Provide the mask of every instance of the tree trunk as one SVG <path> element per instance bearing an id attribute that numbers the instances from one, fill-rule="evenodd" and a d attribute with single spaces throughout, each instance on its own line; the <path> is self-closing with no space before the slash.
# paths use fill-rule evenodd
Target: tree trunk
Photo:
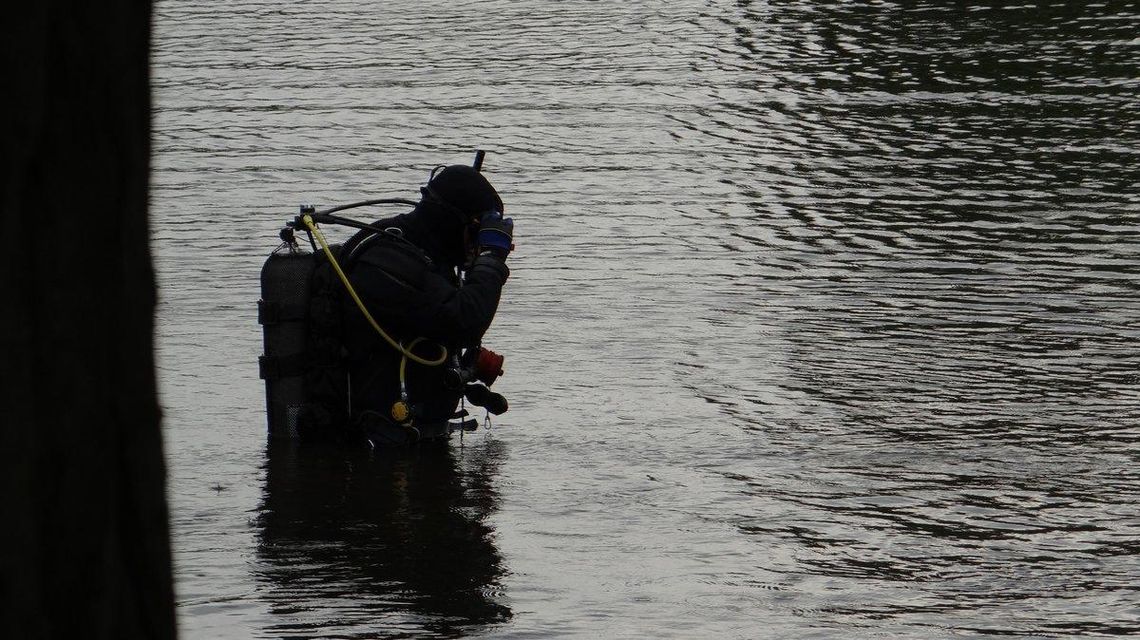
<path id="1" fill-rule="evenodd" d="M 3 314 L 15 319 L 3 333 L 0 438 L 0 496 L 4 509 L 0 529 L 0 638 L 174 638 L 175 628 L 164 469 L 153 359 L 154 280 L 150 258 L 147 217 L 150 128 L 149 50 L 151 5 L 147 1 L 71 2 L 41 0 L 7 7 L 3 21 L 6 57 L 2 163 L 3 268 L 0 286 Z"/>

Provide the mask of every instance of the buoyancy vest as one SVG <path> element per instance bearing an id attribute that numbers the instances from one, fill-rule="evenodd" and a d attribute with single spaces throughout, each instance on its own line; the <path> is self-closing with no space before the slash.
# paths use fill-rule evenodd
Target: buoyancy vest
<path id="1" fill-rule="evenodd" d="M 266 384 L 268 430 L 271 436 L 312 440 L 334 439 L 346 434 L 353 416 L 348 355 L 345 346 L 345 315 L 355 308 L 348 302 L 343 285 L 322 250 L 312 253 L 286 245 L 273 252 L 266 260 L 261 273 L 261 298 L 258 304 L 258 321 L 263 326 L 264 353 L 259 359 L 259 374 Z M 362 251 L 374 242 L 390 242 L 397 260 L 389 267 L 397 274 L 413 274 L 431 266 L 431 261 L 419 248 L 403 239 L 396 231 L 361 231 L 342 244 L 329 247 L 344 270 L 351 270 Z"/>

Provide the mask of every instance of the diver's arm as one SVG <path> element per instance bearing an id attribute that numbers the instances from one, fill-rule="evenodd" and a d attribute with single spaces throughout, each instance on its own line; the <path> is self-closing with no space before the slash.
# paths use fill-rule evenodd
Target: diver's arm
<path id="1" fill-rule="evenodd" d="M 428 279 L 429 290 L 425 292 L 424 304 L 419 310 L 422 330 L 425 337 L 448 344 L 463 346 L 472 346 L 478 343 L 491 324 L 499 304 L 502 288 L 509 275 L 509 270 L 500 258 L 490 255 L 483 255 L 478 258 L 467 272 L 463 286 L 457 288 L 438 275 Z"/>
<path id="2" fill-rule="evenodd" d="M 391 246 L 379 246 L 369 251 L 358 261 L 349 277 L 370 312 L 385 329 L 409 337 L 422 337 L 450 346 L 472 346 L 477 344 L 490 325 L 497 309 L 502 287 L 510 273 L 502 259 L 492 255 L 479 256 L 467 272 L 464 286 L 458 287 L 443 275 L 431 272 L 420 262 L 409 259 L 406 253 Z"/>

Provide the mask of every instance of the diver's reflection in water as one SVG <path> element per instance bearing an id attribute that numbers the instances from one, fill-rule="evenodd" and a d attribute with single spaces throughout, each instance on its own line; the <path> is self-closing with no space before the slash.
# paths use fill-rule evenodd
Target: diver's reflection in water
<path id="1" fill-rule="evenodd" d="M 461 450 L 454 444 L 394 452 L 348 452 L 342 449 L 273 443 L 268 447 L 266 484 L 258 521 L 258 579 L 269 585 L 266 594 L 273 617 L 267 632 L 276 637 L 293 633 L 304 636 L 317 632 L 343 637 L 456 636 L 511 617 L 510 610 L 496 598 L 498 582 L 504 571 L 486 519 L 496 507 L 497 495 L 491 486 L 503 453 L 500 443 L 482 440 Z"/>

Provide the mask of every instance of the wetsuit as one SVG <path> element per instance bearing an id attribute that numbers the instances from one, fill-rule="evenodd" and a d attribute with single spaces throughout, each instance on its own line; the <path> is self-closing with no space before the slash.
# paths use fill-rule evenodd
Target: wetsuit
<path id="1" fill-rule="evenodd" d="M 438 356 L 440 343 L 456 356 L 461 348 L 476 347 L 493 320 L 509 272 L 501 256 L 481 254 L 467 270 L 461 286 L 454 270 L 465 261 L 464 222 L 444 206 L 424 200 L 412 212 L 375 223 L 393 231 L 389 234 L 359 233 L 346 243 L 342 255 L 351 282 L 380 326 L 406 346 L 417 337 L 426 338 L 412 352 L 430 361 Z M 439 366 L 427 366 L 408 360 L 406 367 L 407 390 L 417 429 L 413 432 L 398 428 L 389 418 L 392 406 L 400 397 L 399 370 L 402 355 L 379 336 L 347 295 L 342 307 L 350 377 L 354 429 L 366 431 L 371 440 L 380 431 L 380 439 L 391 443 L 446 435 L 447 421 L 455 413 L 462 391 L 447 389 L 443 378 L 452 361 Z M 388 421 L 387 429 L 377 421 Z"/>

